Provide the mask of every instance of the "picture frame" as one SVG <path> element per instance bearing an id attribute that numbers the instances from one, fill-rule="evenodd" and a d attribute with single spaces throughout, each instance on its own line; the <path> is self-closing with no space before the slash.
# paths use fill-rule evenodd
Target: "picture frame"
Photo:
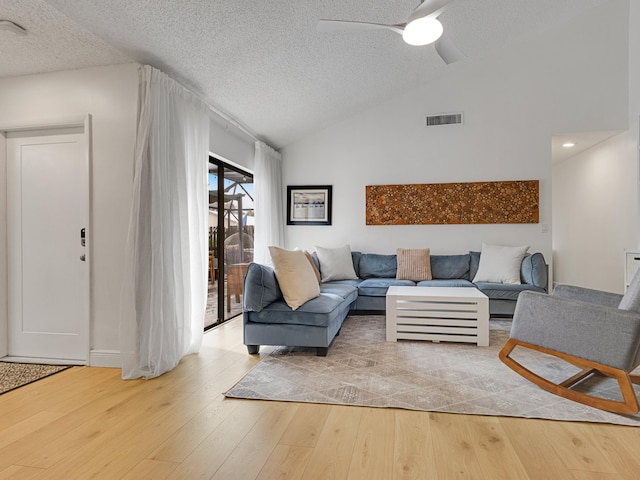
<path id="1" fill-rule="evenodd" d="M 331 225 L 332 219 L 332 185 L 308 186 L 287 186 L 287 225 Z"/>

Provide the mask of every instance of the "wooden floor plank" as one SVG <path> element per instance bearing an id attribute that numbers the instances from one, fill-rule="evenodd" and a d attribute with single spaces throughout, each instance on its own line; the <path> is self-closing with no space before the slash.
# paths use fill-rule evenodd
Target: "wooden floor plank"
<path id="1" fill-rule="evenodd" d="M 476 450 L 476 455 L 483 473 L 483 478 L 495 480 L 526 480 L 530 478 L 526 472 L 507 435 L 499 422 L 488 422 L 480 416 L 465 417 L 468 437 Z"/>
<path id="2" fill-rule="evenodd" d="M 473 442 L 475 438 L 470 437 L 466 424 L 469 416 L 441 413 L 430 413 L 429 417 L 433 443 L 434 459 L 436 470 L 436 479 L 464 479 L 477 480 L 485 478 L 482 471 Z"/>
<path id="3" fill-rule="evenodd" d="M 632 445 L 640 439 L 640 430 L 636 427 L 605 425 L 601 426 L 601 428 L 595 429 L 588 424 L 575 424 L 576 430 L 580 431 L 583 436 L 588 443 L 596 448 L 601 452 L 620 478 L 630 479 L 634 480 L 640 478 L 640 458 L 636 449 L 634 453 Z M 607 473 L 594 470 L 594 473 L 604 475 Z"/>
<path id="4" fill-rule="evenodd" d="M 36 468 L 17 465 L 12 465 L 1 471 L 0 472 L 0 480 L 35 480 L 46 472 L 45 470 Z"/>
<path id="5" fill-rule="evenodd" d="M 60 478 L 71 479 L 82 478 L 109 479 L 120 478 L 134 466 L 145 458 L 157 447 L 195 414 L 186 394 L 177 394 L 164 388 L 149 389 L 145 394 L 123 406 L 116 416 L 116 421 L 105 431 L 90 439 L 83 445 L 77 445 L 75 450 L 62 460 L 51 467 L 50 471 Z M 147 382 L 152 387 L 154 383 Z"/>
<path id="6" fill-rule="evenodd" d="M 104 389 L 115 378 L 119 377 L 119 370 L 111 369 L 80 367 L 72 367 L 72 368 L 7 393 L 0 395 L 0 431 L 8 425 L 22 420 L 32 415 L 34 410 L 42 410 L 66 412 L 90 401 L 96 391 L 102 385 Z"/>
<path id="7" fill-rule="evenodd" d="M 548 441 L 558 453 L 561 459 L 568 469 L 572 470 L 601 473 L 618 473 L 615 467 L 612 463 L 604 454 L 599 445 L 595 444 L 592 437 L 589 433 L 593 427 L 583 429 L 581 423 L 561 422 L 559 426 L 555 430 L 554 434 L 549 436 Z"/>
<path id="8" fill-rule="evenodd" d="M 303 477 L 308 480 L 332 480 L 343 479 L 347 477 L 353 456 L 353 452 L 358 432 L 363 409 L 357 407 L 339 406 L 331 406 L 329 415 L 312 454 Z"/>
<path id="9" fill-rule="evenodd" d="M 571 480 L 626 480 L 627 478 L 634 479 L 638 479 L 638 474 L 633 477 L 627 477 L 622 475 L 609 473 L 595 472 L 589 472 L 572 470 L 571 473 Z"/>
<path id="10" fill-rule="evenodd" d="M 19 464 L 42 468 L 51 467 L 69 455 L 75 455 L 83 449 L 90 449 L 99 443 L 101 437 L 109 434 L 110 429 L 115 427 L 130 415 L 149 406 L 146 397 L 154 387 L 150 384 L 123 382 L 119 379 L 120 389 L 109 392 L 94 398 L 94 402 L 87 404 L 57 420 L 53 428 L 40 430 L 24 438 L 5 449 L 0 449 L 0 457 L 5 458 L 15 458 Z"/>
<path id="11" fill-rule="evenodd" d="M 437 478 L 434 456 L 432 434 L 429 419 L 429 414 L 425 412 L 403 411 L 395 411 L 394 451 L 393 458 L 393 480 L 413 480 Z"/>
<path id="12" fill-rule="evenodd" d="M 27 418 L 20 422 L 6 428 L 0 431 L 0 451 L 1 449 L 18 441 L 24 437 L 49 425 L 63 416 L 64 414 L 58 412 L 40 411 L 33 414 L 31 417 Z"/>
<path id="13" fill-rule="evenodd" d="M 328 416 L 331 409 L 330 405 L 318 404 L 301 404 L 287 429 L 285 431 L 279 443 L 283 445 L 306 447 L 315 447 L 317 443 L 319 436 L 326 422 Z"/>
<path id="14" fill-rule="evenodd" d="M 178 465 L 177 463 L 160 461 L 156 460 L 144 459 L 133 468 L 124 476 L 123 475 L 122 480 L 165 480 Z"/>
<path id="15" fill-rule="evenodd" d="M 564 476 L 570 478 L 572 474 L 561 459 L 558 452 L 550 442 L 544 442 L 532 441 L 532 438 L 545 438 L 552 433 L 548 422 L 541 420 L 535 420 L 507 417 L 501 417 L 500 423 L 522 465 L 530 478 L 534 479 L 543 478 L 550 472 L 555 472 L 560 478 Z M 540 459 L 544 459 L 543 463 Z"/>
<path id="16" fill-rule="evenodd" d="M 211 479 L 221 466 L 260 419 L 268 407 L 269 402 L 255 402 L 238 400 L 239 406 L 191 453 L 169 477 L 170 480 L 197 479 Z"/>
<path id="17" fill-rule="evenodd" d="M 347 479 L 352 480 L 387 480 L 392 478 L 395 430 L 395 413 L 392 409 L 370 408 L 362 408 L 362 415 L 354 448 Z"/>
<path id="18" fill-rule="evenodd" d="M 313 449 L 310 447 L 293 446 L 284 444 L 278 444 L 275 448 L 256 478 L 258 480 L 270 480 L 277 479 L 298 480 L 304 478 L 303 474 L 307 466 Z"/>
<path id="19" fill-rule="evenodd" d="M 151 459 L 178 463 L 183 461 L 239 406 L 239 402 L 216 400 L 195 416 L 175 433 L 159 446 L 150 456 Z"/>
<path id="20" fill-rule="evenodd" d="M 299 405 L 270 402 L 263 415 L 242 441 L 238 445 L 212 478 L 212 480 L 229 480 L 240 478 L 252 479 L 256 478 L 272 453 L 296 412 Z"/>

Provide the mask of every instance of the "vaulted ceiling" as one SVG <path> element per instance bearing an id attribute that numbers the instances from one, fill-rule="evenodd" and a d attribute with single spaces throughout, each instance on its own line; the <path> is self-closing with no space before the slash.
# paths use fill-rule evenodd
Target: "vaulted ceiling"
<path id="1" fill-rule="evenodd" d="M 402 24 L 417 5 L 418 0 L 180 0 L 0 0 L 0 18 L 14 21 L 27 29 L 27 36 L 12 35 L 0 31 L 0 77 L 21 75 L 131 62 L 150 64 L 164 71 L 197 93 L 214 108 L 230 116 L 257 136 L 277 148 L 292 143 L 310 133 L 460 68 L 460 63 L 446 65 L 430 46 L 414 47 L 405 44 L 399 35 L 387 30 L 323 33 L 316 30 L 318 19 L 325 18 Z M 495 51 L 534 35 L 544 35 L 544 31 L 608 0 L 452 0 L 440 18 L 446 34 L 467 57 L 465 61 L 480 61 Z"/>

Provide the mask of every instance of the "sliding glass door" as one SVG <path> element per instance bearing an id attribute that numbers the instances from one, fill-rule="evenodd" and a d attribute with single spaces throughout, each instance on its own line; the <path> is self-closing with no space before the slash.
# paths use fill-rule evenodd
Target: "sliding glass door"
<path id="1" fill-rule="evenodd" d="M 212 327 L 234 317 L 242 312 L 243 279 L 248 265 L 253 259 L 254 220 L 253 191 L 253 177 L 250 173 L 229 165 L 210 156 L 209 163 L 209 291 L 205 324 L 205 329 Z"/>

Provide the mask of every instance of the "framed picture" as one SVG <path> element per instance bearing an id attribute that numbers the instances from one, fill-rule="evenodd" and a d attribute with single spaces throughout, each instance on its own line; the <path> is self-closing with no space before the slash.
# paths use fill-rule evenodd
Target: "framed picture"
<path id="1" fill-rule="evenodd" d="M 331 225 L 332 199 L 332 186 L 287 186 L 287 225 Z"/>

